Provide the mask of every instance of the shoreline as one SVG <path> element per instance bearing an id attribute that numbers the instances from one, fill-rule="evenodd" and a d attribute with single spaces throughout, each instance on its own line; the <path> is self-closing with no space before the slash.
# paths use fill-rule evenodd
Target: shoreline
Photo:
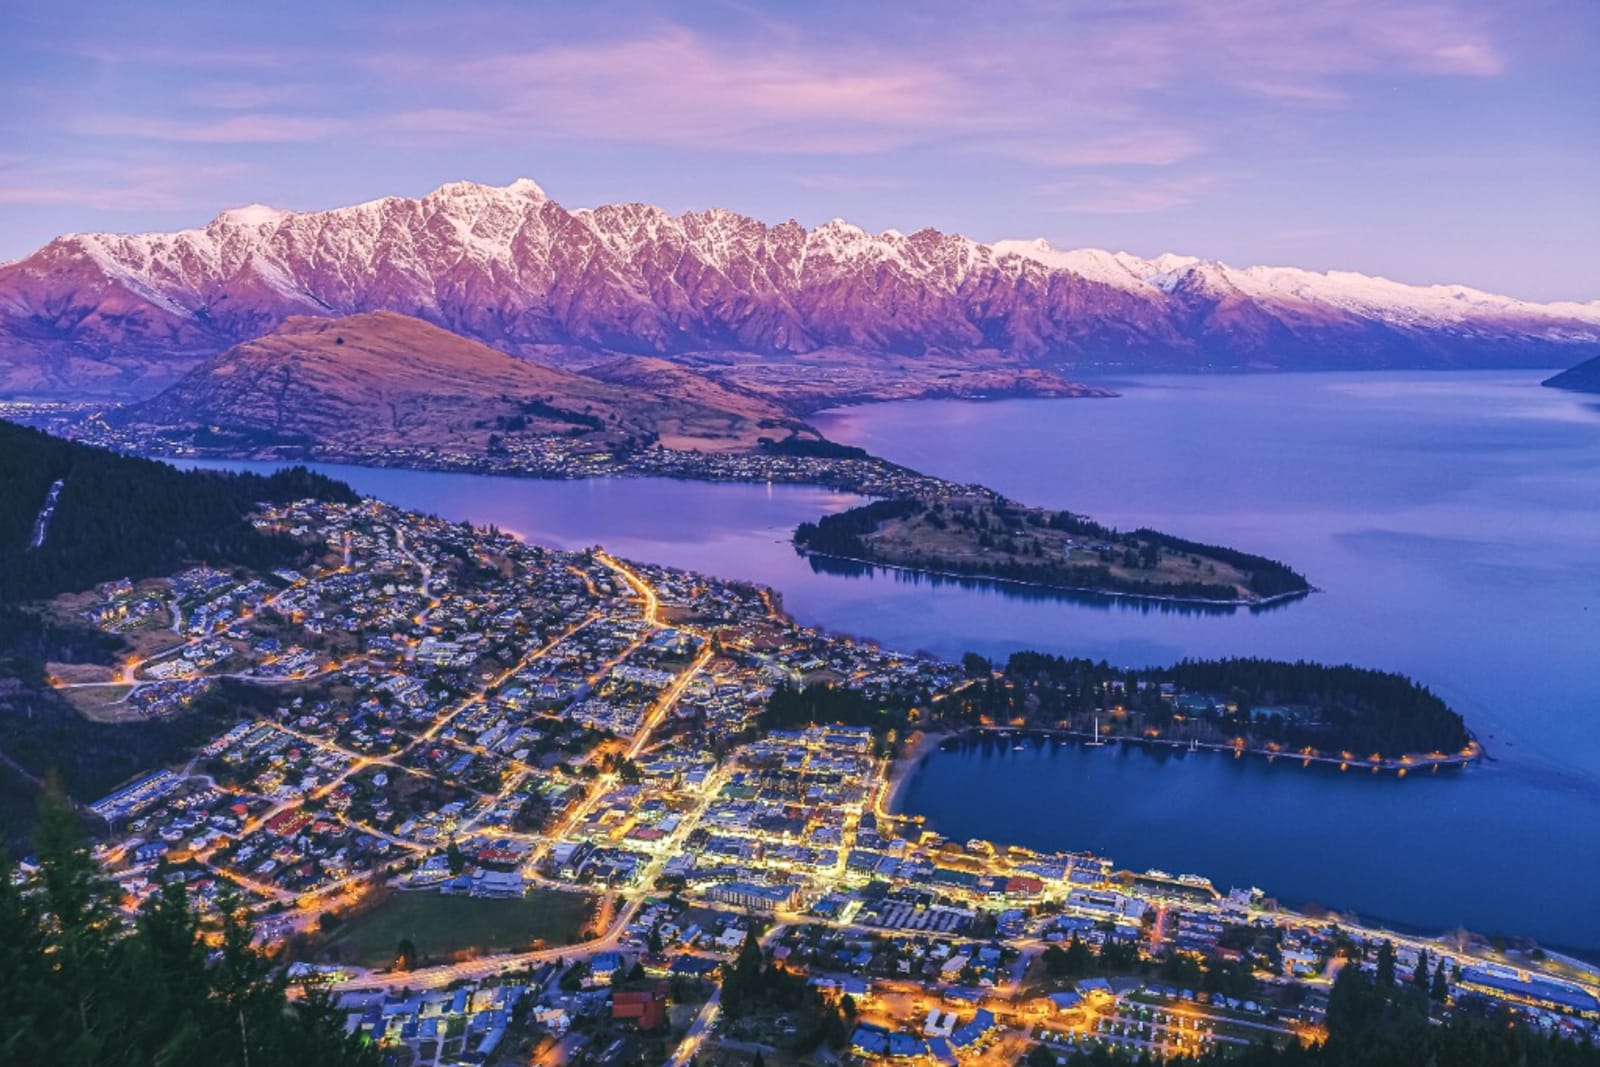
<path id="1" fill-rule="evenodd" d="M 1262 758 L 1271 764 L 1281 760 L 1299 763 L 1303 766 L 1318 764 L 1344 770 L 1365 770 L 1375 774 L 1390 771 L 1403 778 L 1414 771 L 1446 769 L 1459 770 L 1489 759 L 1484 746 L 1474 737 L 1469 750 L 1455 754 L 1407 753 L 1374 761 L 1369 758 L 1346 758 L 1341 755 L 1311 754 L 1271 747 L 1202 742 L 1188 742 L 1159 738 L 1120 735 L 1112 736 L 1101 735 L 1100 740 L 1105 747 L 1126 744 L 1137 744 L 1146 748 L 1184 753 L 1190 751 Z M 1058 727 L 1032 726 L 1003 727 L 975 726 L 959 730 L 949 730 L 925 736 L 938 738 L 938 749 L 945 741 L 972 738 L 1016 739 L 1038 737 L 1083 743 L 1094 739 L 1092 733 Z M 925 739 L 910 758 L 900 761 L 892 770 L 890 799 L 897 802 L 913 767 L 932 751 Z M 905 771 L 900 771 L 900 762 L 908 765 Z"/>
<path id="2" fill-rule="evenodd" d="M 945 730 L 929 731 L 918 730 L 908 749 L 886 765 L 875 811 L 879 818 L 904 819 L 920 819 L 920 816 L 906 816 L 899 810 L 904 791 L 926 757 L 941 748 L 946 741 L 962 736 L 962 732 Z"/>
<path id="3" fill-rule="evenodd" d="M 1241 598 L 1221 599 L 1123 591 L 1090 586 L 1073 586 L 997 576 L 946 571 L 817 551 L 793 545 L 804 556 L 835 560 L 866 566 L 961 582 L 971 582 L 1000 586 L 1010 586 L 1066 594 L 1087 595 L 1198 607 L 1264 609 L 1306 597 L 1318 591 L 1315 586 L 1262 598 L 1250 599 Z"/>

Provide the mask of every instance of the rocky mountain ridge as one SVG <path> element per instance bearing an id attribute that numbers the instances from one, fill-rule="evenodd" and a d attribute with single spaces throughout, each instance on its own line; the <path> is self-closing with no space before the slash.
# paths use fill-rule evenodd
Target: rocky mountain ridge
<path id="1" fill-rule="evenodd" d="M 1532 304 L 1456 286 L 1414 287 L 1358 275 L 1228 266 L 1174 255 L 1151 259 L 1089 250 L 1061 251 L 1041 242 L 982 243 L 929 229 L 871 235 L 839 219 L 810 230 L 792 221 L 773 225 L 718 209 L 675 216 L 641 203 L 568 210 L 526 178 L 501 188 L 456 181 L 418 199 L 388 197 L 344 208 L 300 213 L 255 206 L 224 212 L 203 229 L 140 235 L 73 234 L 0 268 L 0 393 L 148 396 L 224 348 L 268 333 L 292 315 L 339 316 L 383 309 L 413 316 L 508 353 L 559 366 L 600 366 L 620 356 L 660 357 L 709 373 L 734 390 L 778 398 L 789 409 L 871 397 L 892 378 L 974 392 L 1003 388 L 1016 371 L 1359 368 L 1565 365 L 1600 350 L 1600 304 Z M 963 374 L 1001 376 L 962 384 Z"/>

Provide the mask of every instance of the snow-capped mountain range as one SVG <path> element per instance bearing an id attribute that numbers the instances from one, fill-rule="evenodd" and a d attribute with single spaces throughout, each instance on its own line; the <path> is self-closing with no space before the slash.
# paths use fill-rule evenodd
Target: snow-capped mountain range
<path id="1" fill-rule="evenodd" d="M 580 367 L 622 354 L 661 356 L 678 361 L 815 366 L 929 359 L 945 368 L 1048 367 L 1068 370 L 1560 366 L 1600 353 L 1600 303 L 1534 304 L 1458 286 L 1415 287 L 1353 273 L 1233 266 L 1170 254 L 1152 259 L 1094 250 L 1059 250 L 1042 241 L 980 242 L 932 230 L 870 234 L 839 219 L 809 230 L 793 221 L 772 225 L 720 209 L 674 216 L 642 203 L 569 210 L 524 178 L 504 187 L 452 182 L 419 199 L 391 197 L 322 212 L 286 212 L 257 205 L 224 212 L 203 229 L 139 235 L 77 234 L 60 237 L 22 260 L 0 266 L 0 392 L 146 395 L 169 383 L 207 356 L 270 331 L 290 316 L 397 310 L 516 355 Z"/>

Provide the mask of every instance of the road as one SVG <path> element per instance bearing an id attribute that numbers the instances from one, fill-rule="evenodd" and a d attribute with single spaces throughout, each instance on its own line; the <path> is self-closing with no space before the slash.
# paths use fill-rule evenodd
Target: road
<path id="1" fill-rule="evenodd" d="M 682 1067 L 694 1058 L 720 1013 L 720 1002 L 723 988 L 720 983 L 686 1031 L 683 1038 L 664 1067 Z M 787 930 L 787 925 L 779 923 L 770 928 L 760 939 L 760 945 L 764 951 Z"/>
<path id="2" fill-rule="evenodd" d="M 61 492 L 65 481 L 58 478 L 49 488 L 46 500 L 34 523 L 28 549 L 35 550 L 43 546 Z"/>

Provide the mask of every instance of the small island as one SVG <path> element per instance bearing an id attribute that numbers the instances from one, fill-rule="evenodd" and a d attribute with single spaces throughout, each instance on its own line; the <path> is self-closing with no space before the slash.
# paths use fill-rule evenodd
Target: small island
<path id="1" fill-rule="evenodd" d="M 1305 595 L 1312 589 L 1306 578 L 1283 563 L 1229 548 L 1198 543 L 1146 528 L 1122 533 L 1070 512 L 1023 506 L 987 491 L 968 488 L 940 496 L 909 496 L 877 501 L 798 526 L 793 541 L 801 553 L 927 573 L 1021 584 L 1048 589 L 1213 604 L 1259 607 Z"/>

